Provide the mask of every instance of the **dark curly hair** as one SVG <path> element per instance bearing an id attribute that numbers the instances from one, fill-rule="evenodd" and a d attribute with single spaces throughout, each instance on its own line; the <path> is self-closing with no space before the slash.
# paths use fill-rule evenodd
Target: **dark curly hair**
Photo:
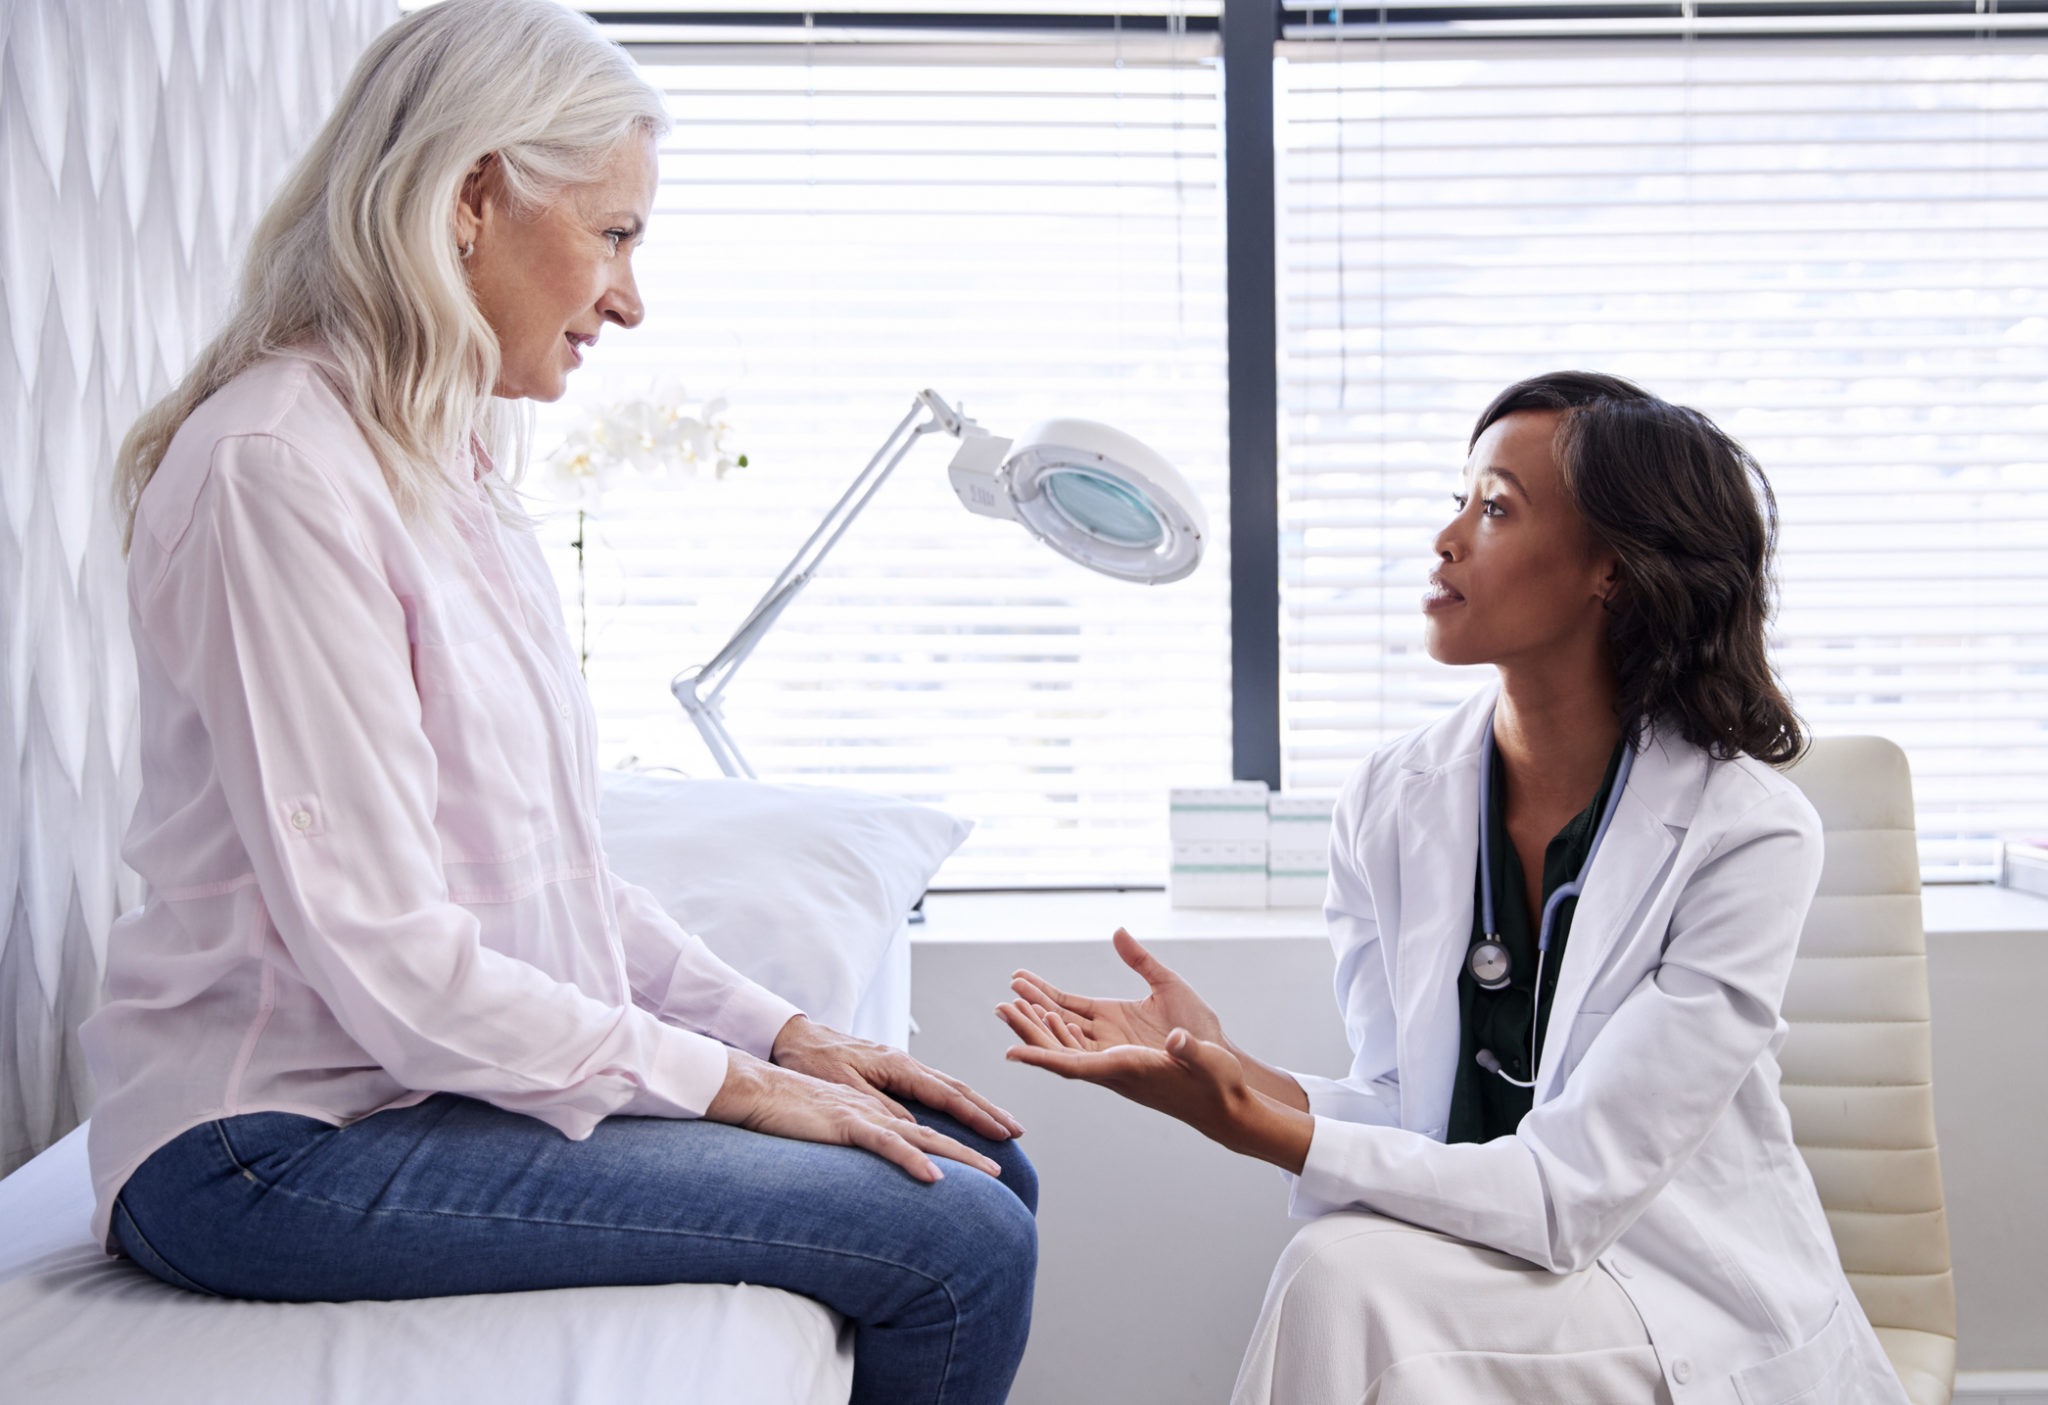
<path id="1" fill-rule="evenodd" d="M 1774 495 L 1760 466 L 1742 446 L 1696 410 L 1672 404 L 1621 378 L 1586 372 L 1556 372 L 1508 386 L 1479 416 L 1471 442 L 1497 421 L 1520 410 L 1562 412 L 1554 450 L 1566 490 L 1596 537 L 1619 560 L 1618 587 L 1610 604 L 1608 631 L 1619 677 L 1616 710 L 1626 736 L 1639 736 L 1650 726 L 1671 727 L 1718 759 L 1744 754 L 1779 765 L 1796 758 L 1806 745 L 1802 727 L 1766 656 L 1765 631 L 1773 600 L 1777 515 Z"/>

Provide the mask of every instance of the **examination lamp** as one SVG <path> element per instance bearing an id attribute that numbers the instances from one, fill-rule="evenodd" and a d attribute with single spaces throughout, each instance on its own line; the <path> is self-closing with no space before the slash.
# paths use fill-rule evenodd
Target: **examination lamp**
<path id="1" fill-rule="evenodd" d="M 942 431 L 961 441 L 947 472 L 955 493 L 971 513 L 1017 522 L 1058 553 L 1101 574 L 1143 584 L 1166 584 L 1191 574 L 1199 564 L 1207 531 L 1206 512 L 1189 483 L 1168 461 L 1138 440 L 1107 425 L 1080 419 L 1045 419 L 1014 441 L 993 435 L 927 389 L 711 661 L 678 675 L 670 687 L 726 776 L 755 776 L 724 724 L 720 704 L 724 689 L 910 449 L 925 435 Z"/>

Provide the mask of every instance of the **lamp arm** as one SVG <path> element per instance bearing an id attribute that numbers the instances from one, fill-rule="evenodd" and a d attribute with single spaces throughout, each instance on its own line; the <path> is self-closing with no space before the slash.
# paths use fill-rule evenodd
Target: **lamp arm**
<path id="1" fill-rule="evenodd" d="M 960 437 L 985 432 L 930 390 L 924 390 L 857 477 L 767 589 L 722 648 L 708 663 L 685 671 L 672 680 L 671 691 L 692 721 L 726 776 L 755 776 L 724 724 L 719 703 L 722 692 L 784 612 L 816 574 L 825 559 L 914 445 L 927 434 L 942 431 Z"/>

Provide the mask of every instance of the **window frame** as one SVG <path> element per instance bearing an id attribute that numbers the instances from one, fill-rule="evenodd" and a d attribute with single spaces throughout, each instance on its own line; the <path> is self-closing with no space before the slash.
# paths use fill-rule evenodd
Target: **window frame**
<path id="1" fill-rule="evenodd" d="M 1337 36 L 1375 41 L 1560 37 L 1709 42 L 1718 37 L 1793 39 L 1816 36 L 1915 39 L 1931 34 L 2029 40 L 2048 29 L 2048 9 L 1963 13 L 1949 0 L 1846 0 L 1822 7 L 1793 0 L 1610 0 L 1596 7 L 1473 0 L 1447 7 L 1418 0 L 1331 9 L 1311 0 L 1134 0 L 1131 14 L 1090 11 L 1078 0 L 1010 0 L 985 12 L 908 8 L 888 14 L 833 7 L 834 0 L 758 0 L 752 8 L 715 11 L 665 7 L 649 0 L 625 0 L 617 10 L 588 5 L 592 18 L 636 55 L 675 43 L 957 38 L 970 43 L 1009 32 L 1099 39 L 1106 32 L 1165 30 L 1215 34 L 1220 42 L 1224 104 L 1226 342 L 1229 419 L 1231 736 L 1234 778 L 1281 787 L 1282 771 L 1279 427 L 1282 389 L 1278 353 L 1279 284 L 1273 60 L 1289 47 Z"/>

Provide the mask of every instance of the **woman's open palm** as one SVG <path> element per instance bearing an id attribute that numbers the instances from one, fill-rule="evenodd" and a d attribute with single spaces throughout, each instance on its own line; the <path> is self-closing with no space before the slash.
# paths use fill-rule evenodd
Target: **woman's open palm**
<path id="1" fill-rule="evenodd" d="M 1225 1042 L 1218 1017 L 1185 980 L 1150 953 L 1121 927 L 1112 940 L 1123 962 L 1147 982 L 1149 993 L 1142 1000 L 1119 1000 L 1068 993 L 1026 969 L 1015 973 L 1011 986 L 1018 996 L 1061 1020 L 1074 1036 L 1074 1046 L 1092 1052 L 1128 1044 L 1163 1051 L 1169 1034 L 1177 1027 L 1210 1044 Z"/>

